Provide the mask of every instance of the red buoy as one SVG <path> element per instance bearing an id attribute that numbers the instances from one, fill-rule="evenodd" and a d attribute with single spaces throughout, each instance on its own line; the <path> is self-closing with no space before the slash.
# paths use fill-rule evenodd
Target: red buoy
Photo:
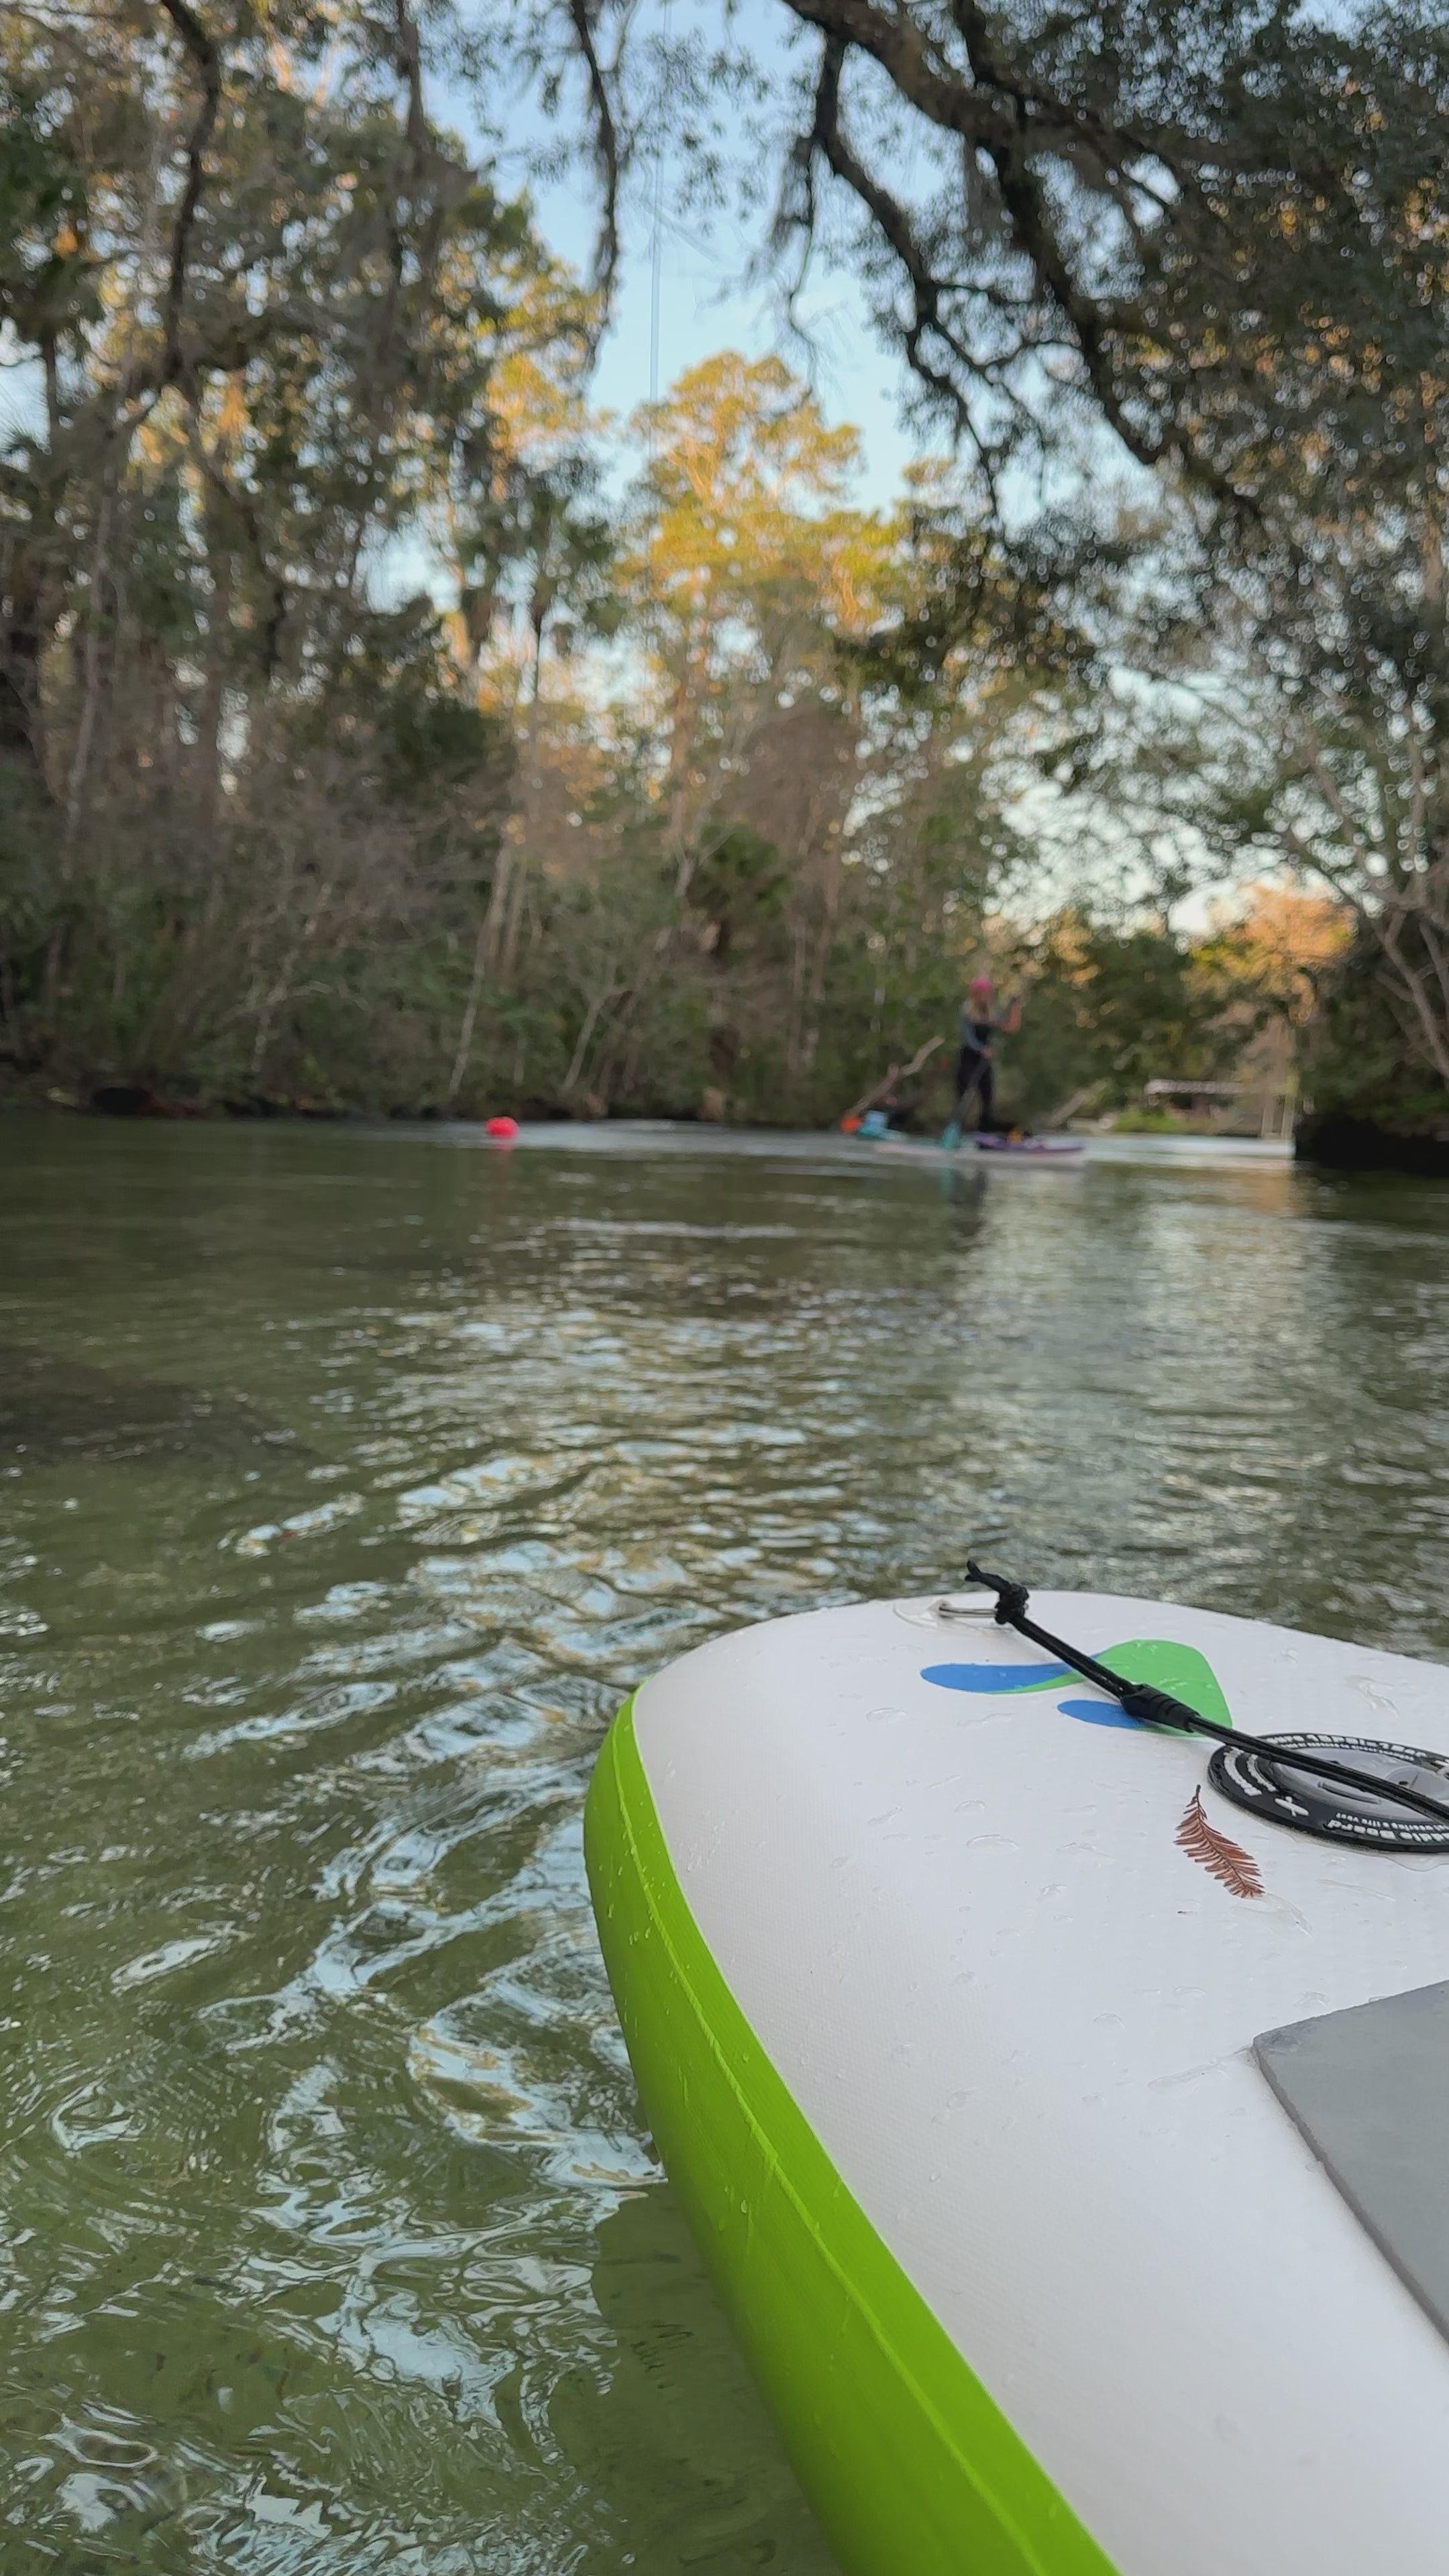
<path id="1" fill-rule="evenodd" d="M 502 1140 L 511 1140 L 517 1137 L 520 1131 L 518 1121 L 509 1115 L 498 1115 L 489 1118 L 486 1122 L 485 1132 L 491 1138 Z"/>

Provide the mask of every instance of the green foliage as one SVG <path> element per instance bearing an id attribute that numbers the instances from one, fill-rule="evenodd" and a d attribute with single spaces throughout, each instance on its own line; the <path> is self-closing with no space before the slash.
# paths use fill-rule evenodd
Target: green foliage
<path id="1" fill-rule="evenodd" d="M 512 744 L 498 721 L 450 696 L 432 695 L 420 691 L 394 694 L 388 703 L 384 777 L 388 794 L 419 805 L 441 798 L 448 790 L 482 780 L 495 787 L 511 766 Z"/>
<path id="2" fill-rule="evenodd" d="M 1376 944 L 1362 936 L 1322 983 L 1317 1008 L 1306 1036 L 1303 1065 L 1304 1087 L 1318 1114 L 1346 1113 L 1372 1122 L 1391 1135 L 1449 1135 L 1449 1085 L 1424 1067 L 1421 1048 L 1385 980 Z"/>
<path id="3" fill-rule="evenodd" d="M 713 838 L 692 869 L 689 888 L 691 908 L 706 922 L 713 956 L 720 966 L 747 950 L 757 955 L 778 954 L 785 923 L 788 880 L 777 846 L 747 825 L 735 824 Z"/>
<path id="4" fill-rule="evenodd" d="M 1057 917 L 1029 959 L 1029 997 L 1020 1032 L 1004 1049 L 1002 1095 L 1006 1113 L 1043 1117 L 1080 1092 L 1092 1091 L 1095 1107 L 1126 1107 L 1153 1078 L 1208 1080 L 1228 1074 L 1268 1011 L 1259 978 L 1234 956 L 1229 942 L 1194 943 L 1164 928 L 1112 925 L 1072 910 Z"/>
<path id="5" fill-rule="evenodd" d="M 507 721 L 463 694 L 432 597 L 400 595 L 400 556 L 492 492 L 504 448 L 494 384 L 520 341 L 582 352 L 587 304 L 557 279 L 520 202 L 508 203 L 427 117 L 420 32 L 403 2 L 385 25 L 353 0 L 326 14 L 272 0 L 236 18 L 30 11 L 0 21 L 0 87 L 14 113 L 0 140 L 0 312 L 43 397 L 10 423 L 0 461 L 0 1048 L 24 1080 L 130 1078 L 217 1095 L 307 1083 L 325 1062 L 342 1097 L 439 1084 L 476 906 L 494 865 L 513 762 Z"/>

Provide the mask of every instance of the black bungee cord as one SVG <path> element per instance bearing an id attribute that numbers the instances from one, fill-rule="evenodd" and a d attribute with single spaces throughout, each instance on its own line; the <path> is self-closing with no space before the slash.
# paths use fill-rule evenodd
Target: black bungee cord
<path id="1" fill-rule="evenodd" d="M 1140 1723 L 1203 1735 L 1238 1751 L 1256 1754 L 1271 1766 L 1339 1782 L 1382 1801 L 1410 1808 L 1449 1827 L 1449 1805 L 1405 1784 L 1396 1783 L 1308 1749 L 1295 1750 L 1278 1741 L 1249 1734 L 1206 1717 L 1153 1684 L 1130 1681 L 1046 1631 L 1027 1615 L 1030 1593 L 1025 1584 L 989 1573 L 970 1557 L 965 1568 L 969 1577 L 996 1595 L 995 1623 L 1010 1627 L 1044 1649 L 1115 1699 L 1127 1715 Z"/>

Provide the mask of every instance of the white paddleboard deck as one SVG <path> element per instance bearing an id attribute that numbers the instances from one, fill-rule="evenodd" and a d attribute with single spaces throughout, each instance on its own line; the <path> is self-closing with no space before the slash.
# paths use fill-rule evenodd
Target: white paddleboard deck
<path id="1" fill-rule="evenodd" d="M 1259 2033 L 1449 1978 L 1449 1858 L 1331 1846 L 1243 1813 L 1206 1786 L 1207 1745 L 1092 1719 L 1085 1683 L 1022 1692 L 1012 1680 L 1050 1660 L 1012 1632 L 919 1602 L 831 1609 L 739 1633 L 699 1650 L 641 1689 L 634 1714 L 640 1753 L 688 1906 L 736 1999 L 851 2192 L 1023 2440 L 1124 2576 L 1418 2576 L 1449 2568 L 1449 2346 L 1325 2173 L 1252 2058 Z M 1037 1593 L 1031 1615 L 1089 1653 L 1166 1638 L 1207 1656 L 1239 1728 L 1369 1737 L 1449 1754 L 1449 1673 L 1437 1665 L 1147 1600 Z M 942 1667 L 1001 1667 L 1001 1683 L 942 1681 Z"/>

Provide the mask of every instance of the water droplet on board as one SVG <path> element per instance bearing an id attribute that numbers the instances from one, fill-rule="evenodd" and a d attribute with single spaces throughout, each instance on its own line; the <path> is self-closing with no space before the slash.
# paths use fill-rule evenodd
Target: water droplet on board
<path id="1" fill-rule="evenodd" d="M 1355 1674 L 1347 1677 L 1350 1686 L 1364 1696 L 1376 1713 L 1392 1718 L 1397 1718 L 1397 1711 L 1394 1699 L 1373 1676 Z"/>

